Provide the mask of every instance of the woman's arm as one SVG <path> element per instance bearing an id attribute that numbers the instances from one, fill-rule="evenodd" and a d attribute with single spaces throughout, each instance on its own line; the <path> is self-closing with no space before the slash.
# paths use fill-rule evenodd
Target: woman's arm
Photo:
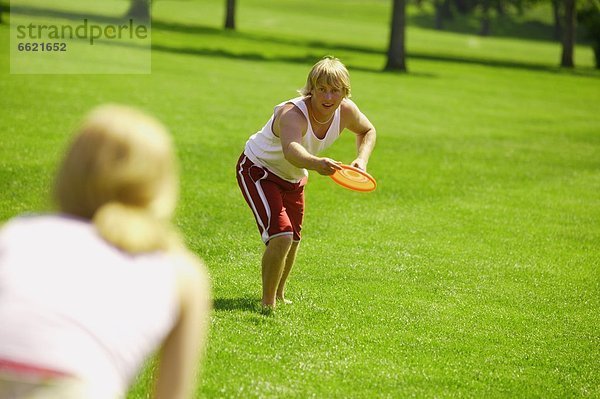
<path id="1" fill-rule="evenodd" d="M 158 377 L 156 382 L 154 398 L 159 399 L 185 399 L 194 397 L 193 393 L 196 386 L 196 380 L 208 333 L 208 329 L 212 304 L 210 282 L 208 275 L 203 264 L 193 255 L 187 253 L 185 261 L 178 264 L 177 279 L 181 306 L 178 321 L 164 343 L 160 355 Z"/>

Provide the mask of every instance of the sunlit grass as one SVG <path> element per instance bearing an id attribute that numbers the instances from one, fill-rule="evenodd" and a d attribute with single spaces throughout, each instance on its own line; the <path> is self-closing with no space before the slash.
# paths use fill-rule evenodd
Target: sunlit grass
<path id="1" fill-rule="evenodd" d="M 173 131 L 182 165 L 182 197 L 176 220 L 192 249 L 205 259 L 213 279 L 215 303 L 210 341 L 197 395 L 210 398 L 285 397 L 598 397 L 600 265 L 600 114 L 600 80 L 582 46 L 575 73 L 557 69 L 559 44 L 510 38 L 480 38 L 464 34 L 436 32 L 415 26 L 409 28 L 409 75 L 381 73 L 387 39 L 388 1 L 285 1 L 279 8 L 260 0 L 239 1 L 239 32 L 221 32 L 223 1 L 155 2 L 152 76 L 0 75 L 0 219 L 45 208 L 50 177 L 73 128 L 86 109 L 101 102 L 119 102 L 137 105 L 157 115 Z M 377 127 L 379 142 L 368 168 L 380 185 L 372 194 L 353 193 L 335 185 L 330 179 L 312 173 L 307 190 L 307 209 L 303 244 L 288 289 L 293 305 L 280 308 L 272 318 L 261 315 L 256 308 L 260 290 L 259 261 L 262 248 L 253 220 L 235 184 L 234 166 L 247 138 L 264 124 L 275 104 L 296 94 L 313 62 L 328 52 L 340 56 L 351 68 L 354 99 Z M 354 141 L 347 132 L 327 154 L 348 163 L 353 159 Z M 144 397 L 149 391 L 150 367 L 129 397 Z M 0 46 L 5 55 L 8 48 L 6 26 L 0 26 Z M 343 16 L 332 11 L 347 3 Z M 7 72 L 8 60 L 3 56 L 0 65 Z"/>

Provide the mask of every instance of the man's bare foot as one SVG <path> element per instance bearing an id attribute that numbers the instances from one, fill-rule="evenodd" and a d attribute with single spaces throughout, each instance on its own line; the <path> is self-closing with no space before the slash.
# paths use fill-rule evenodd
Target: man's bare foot
<path id="1" fill-rule="evenodd" d="M 275 305 L 269 305 L 261 304 L 261 306 L 260 313 L 264 315 L 269 316 L 273 315 L 275 311 Z"/>
<path id="2" fill-rule="evenodd" d="M 293 303 L 292 301 L 287 299 L 282 296 L 279 296 L 275 299 L 277 299 L 277 301 L 281 302 L 286 305 L 289 305 Z"/>

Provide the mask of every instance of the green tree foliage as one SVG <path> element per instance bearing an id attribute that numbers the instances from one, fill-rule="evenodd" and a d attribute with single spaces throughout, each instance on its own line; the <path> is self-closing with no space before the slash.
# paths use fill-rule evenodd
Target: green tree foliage
<path id="1" fill-rule="evenodd" d="M 453 19 L 455 13 L 466 15 L 478 15 L 480 19 L 480 25 L 478 33 L 482 36 L 487 36 L 493 34 L 493 24 L 494 16 L 505 15 L 512 13 L 523 14 L 527 9 L 540 2 L 549 0 L 432 0 L 435 11 L 435 25 L 436 29 L 443 29 L 444 22 Z M 558 3 L 565 0 L 550 0 Z"/>
<path id="2" fill-rule="evenodd" d="M 443 29 L 444 21 L 452 19 L 455 12 L 466 15 L 471 14 L 479 15 L 481 21 L 479 35 L 486 36 L 492 34 L 493 12 L 497 15 L 504 15 L 510 12 L 523 13 L 528 9 L 542 2 L 548 2 L 552 5 L 554 29 L 554 39 L 561 42 L 561 53 L 560 66 L 570 68 L 574 67 L 574 56 L 576 37 L 577 21 L 585 27 L 588 38 L 592 43 L 596 61 L 596 66 L 600 69 L 600 0 L 458 0 L 431 0 L 435 10 L 435 28 Z"/>

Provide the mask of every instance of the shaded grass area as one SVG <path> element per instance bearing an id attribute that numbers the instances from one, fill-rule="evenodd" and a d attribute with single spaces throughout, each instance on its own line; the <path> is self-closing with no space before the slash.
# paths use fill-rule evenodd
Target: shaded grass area
<path id="1" fill-rule="evenodd" d="M 543 397 L 600 397 L 599 380 L 600 240 L 600 117 L 596 111 L 600 98 L 600 81 L 588 65 L 571 73 L 553 69 L 557 46 L 533 41 L 493 39 L 469 43 L 470 36 L 411 28 L 409 44 L 414 50 L 408 76 L 376 72 L 384 63 L 388 1 L 285 2 L 276 10 L 268 1 L 240 2 L 240 32 L 220 32 L 222 1 L 156 3 L 152 76 L 0 75 L 0 100 L 0 219 L 44 207 L 50 176 L 74 126 L 85 111 L 100 102 L 121 102 L 139 106 L 157 115 L 173 130 L 182 170 L 182 197 L 176 220 L 191 247 L 207 261 L 213 280 L 215 298 L 212 331 L 197 397 Z M 332 51 L 351 67 L 354 99 L 378 128 L 379 142 L 368 168 L 380 185 L 373 194 L 352 193 L 313 173 L 307 188 L 307 210 L 303 244 L 288 289 L 293 303 L 267 318 L 258 312 L 260 242 L 250 213 L 239 194 L 234 177 L 234 165 L 248 136 L 263 126 L 275 104 L 295 95 L 313 61 Z M 346 132 L 327 155 L 346 162 L 353 160 L 355 142 Z M 150 362 L 129 397 L 146 397 L 155 363 Z M 325 17 L 307 18 L 347 3 L 344 14 L 326 13 L 333 22 L 323 27 Z M 7 55 L 7 27 L 0 26 L 0 49 Z M 340 28 L 351 20 L 355 37 Z M 0 67 L 7 72 L 8 59 L 2 56 Z M 100 9 L 97 15 L 113 15 Z"/>

